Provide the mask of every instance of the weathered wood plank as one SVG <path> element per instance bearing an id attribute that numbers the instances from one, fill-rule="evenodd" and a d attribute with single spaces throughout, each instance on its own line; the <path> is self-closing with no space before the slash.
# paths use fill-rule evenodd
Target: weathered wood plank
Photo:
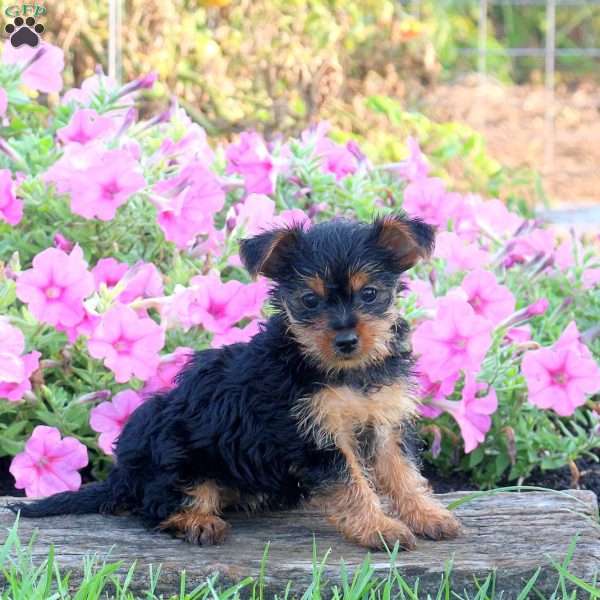
<path id="1" fill-rule="evenodd" d="M 312 510 L 303 510 L 249 516 L 243 514 L 231 515 L 232 532 L 225 545 L 214 547 L 194 547 L 164 535 L 145 531 L 135 518 L 92 515 L 47 518 L 42 520 L 22 520 L 19 528 L 22 540 L 28 540 L 33 530 L 39 530 L 32 550 L 36 559 L 43 560 L 51 543 L 55 546 L 60 566 L 74 570 L 75 582 L 82 557 L 93 553 L 103 555 L 110 550 L 111 560 L 138 561 L 137 575 L 132 588 L 143 589 L 149 565 L 163 564 L 161 588 L 164 592 L 173 591 L 181 570 L 185 568 L 189 584 L 198 584 L 211 574 L 218 571 L 224 580 L 237 581 L 248 575 L 256 576 L 266 543 L 270 542 L 267 583 L 272 591 L 282 591 L 290 579 L 296 591 L 302 590 L 311 579 L 313 538 L 320 556 L 332 548 L 326 568 L 327 579 L 335 583 L 341 559 L 351 569 L 362 562 L 367 554 L 364 550 L 342 540 L 321 515 Z M 600 572 L 600 529 L 596 496 L 591 492 L 573 491 L 565 495 L 538 492 L 498 494 L 477 499 L 461 506 L 456 511 L 464 525 L 465 533 L 459 539 L 446 542 L 420 541 L 416 551 L 400 553 L 397 563 L 400 572 L 411 579 L 420 578 L 422 590 L 436 591 L 446 562 L 453 559 L 455 587 L 473 590 L 473 576 L 482 578 L 494 569 L 498 575 L 497 589 L 505 589 L 507 598 L 514 597 L 526 579 L 540 566 L 543 571 L 538 581 L 541 589 L 552 590 L 556 579 L 548 557 L 561 561 L 574 535 L 580 538 L 569 570 L 590 583 Z M 0 510 L 0 541 L 6 537 L 6 528 L 13 524 L 15 517 L 4 508 Z M 374 552 L 371 559 L 377 571 L 386 572 L 390 564 L 385 553 Z M 465 494 L 439 495 L 442 502 L 449 503 Z M 0 498 L 2 507 L 10 498 Z"/>

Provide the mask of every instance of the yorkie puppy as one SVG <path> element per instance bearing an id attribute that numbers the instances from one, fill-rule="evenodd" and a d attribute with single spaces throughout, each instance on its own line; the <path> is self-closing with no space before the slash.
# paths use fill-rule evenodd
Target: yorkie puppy
<path id="1" fill-rule="evenodd" d="M 11 505 L 25 517 L 89 513 L 133 513 L 141 516 L 148 525 L 172 533 L 194 544 L 221 543 L 229 530 L 222 512 L 229 508 L 290 508 L 307 499 L 318 503 L 345 538 L 372 549 L 398 544 L 405 549 L 415 548 L 415 534 L 435 539 L 454 538 L 461 528 L 455 517 L 432 497 L 426 480 L 420 474 L 406 449 L 407 428 L 415 414 L 416 401 L 411 386 L 411 354 L 406 345 L 407 327 L 395 308 L 402 273 L 432 252 L 434 231 L 421 221 L 389 216 L 368 224 L 338 219 L 305 229 L 296 226 L 268 231 L 241 242 L 241 259 L 252 276 L 262 275 L 272 280 L 271 301 L 275 313 L 250 342 L 197 352 L 177 378 L 176 388 L 153 396 L 134 412 L 116 443 L 116 463 L 106 481 L 32 502 Z M 378 493 L 390 497 L 391 513 L 384 512 Z"/>

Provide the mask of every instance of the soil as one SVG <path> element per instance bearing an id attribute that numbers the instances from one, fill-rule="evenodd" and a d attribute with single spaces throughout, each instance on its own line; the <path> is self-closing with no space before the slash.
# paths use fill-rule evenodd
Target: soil
<path id="1" fill-rule="evenodd" d="M 543 471 L 536 469 L 521 485 L 542 487 L 555 490 L 580 489 L 593 491 L 600 499 L 600 453 L 598 453 L 596 461 L 592 458 L 582 458 L 576 461 L 577 468 L 579 472 L 579 479 L 575 485 L 571 471 L 567 466 L 554 470 Z M 423 474 L 427 477 L 435 492 L 444 493 L 463 490 L 470 491 L 475 491 L 480 488 L 459 472 L 446 477 L 439 474 L 431 464 L 426 463 L 423 468 Z M 516 482 L 503 481 L 499 483 L 497 487 L 514 486 Z"/>
<path id="2" fill-rule="evenodd" d="M 22 490 L 17 490 L 14 486 L 14 479 L 8 470 L 12 459 L 11 457 L 2 457 L 0 460 L 0 496 L 23 496 L 24 494 Z"/>
<path id="3" fill-rule="evenodd" d="M 574 204 L 600 203 L 600 101 L 600 88 L 597 83 L 584 81 L 574 84 L 557 86 L 554 107 L 554 157 L 547 155 L 546 144 L 550 143 L 552 128 L 548 128 L 546 119 L 547 97 L 543 85 L 506 85 L 493 81 L 471 77 L 459 82 L 431 87 L 424 96 L 420 109 L 433 119 L 465 122 L 483 135 L 491 155 L 505 165 L 511 167 L 529 167 L 543 174 L 544 189 L 553 202 Z"/>

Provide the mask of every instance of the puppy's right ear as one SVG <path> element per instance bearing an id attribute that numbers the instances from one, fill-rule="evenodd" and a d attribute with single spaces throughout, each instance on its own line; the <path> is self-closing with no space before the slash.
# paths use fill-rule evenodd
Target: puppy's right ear
<path id="1" fill-rule="evenodd" d="M 242 240 L 240 246 L 240 257 L 243 264 L 254 279 L 259 274 L 274 280 L 285 267 L 291 249 L 298 241 L 300 231 L 293 227 L 264 232 L 249 239 Z"/>

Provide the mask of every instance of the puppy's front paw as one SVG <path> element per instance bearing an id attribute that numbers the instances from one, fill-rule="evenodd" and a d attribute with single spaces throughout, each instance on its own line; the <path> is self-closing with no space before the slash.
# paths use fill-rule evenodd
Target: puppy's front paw
<path id="1" fill-rule="evenodd" d="M 433 501 L 429 501 L 422 504 L 409 513 L 404 512 L 403 517 L 411 529 L 415 534 L 435 540 L 454 539 L 461 533 L 461 525 L 457 518 L 447 509 Z"/>
<path id="2" fill-rule="evenodd" d="M 416 539 L 409 527 L 400 521 L 387 517 L 381 519 L 373 527 L 362 531 L 352 536 L 354 541 L 367 548 L 384 550 L 386 547 L 392 549 L 397 542 L 402 550 L 413 550 L 416 546 Z"/>

